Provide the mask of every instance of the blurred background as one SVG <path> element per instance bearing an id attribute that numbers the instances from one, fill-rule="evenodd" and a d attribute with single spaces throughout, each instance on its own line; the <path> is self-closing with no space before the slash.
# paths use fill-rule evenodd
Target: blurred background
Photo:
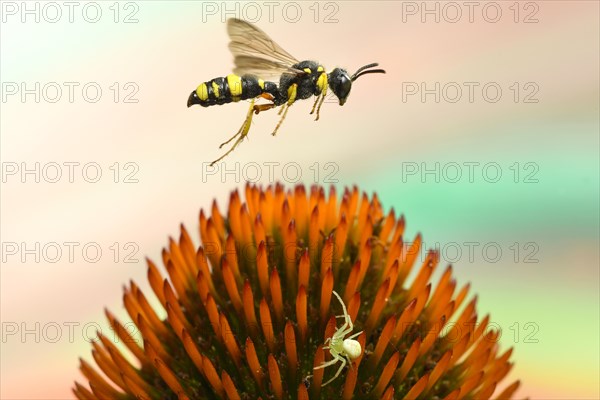
<path id="1" fill-rule="evenodd" d="M 198 213 L 216 198 L 223 210 L 230 191 L 250 180 L 266 185 L 278 181 L 291 188 L 296 183 L 344 186 L 355 185 L 370 194 L 376 191 L 384 206 L 406 216 L 408 239 L 421 231 L 426 248 L 439 248 L 444 264 L 453 263 L 459 285 L 472 282 L 471 294 L 479 293 L 478 312 L 502 331 L 501 348 L 516 347 L 512 359 L 516 364 L 507 381 L 522 380 L 517 396 L 535 399 L 599 399 L 599 2 L 587 1 L 409 2 L 227 2 L 151 1 L 44 3 L 1 2 L 1 68 L 2 246 L 1 289 L 2 347 L 0 397 L 4 399 L 70 398 L 73 380 L 82 380 L 77 357 L 92 360 L 90 343 L 97 328 L 109 333 L 103 312 L 104 306 L 126 321 L 121 289 L 131 278 L 147 292 L 145 256 L 160 263 L 160 252 L 170 236 L 178 237 L 182 222 L 198 241 Z M 328 97 L 317 123 L 310 114 L 312 100 L 294 103 L 276 138 L 269 135 L 279 119 L 273 110 L 256 116 L 249 136 L 234 153 L 213 168 L 207 164 L 222 154 L 218 146 L 238 129 L 247 111 L 247 102 L 208 108 L 186 108 L 187 96 L 202 82 L 231 73 L 232 63 L 224 21 L 235 16 L 255 23 L 298 59 L 314 59 L 331 69 L 340 65 L 351 73 L 364 64 L 378 61 L 388 74 L 361 76 L 343 108 Z"/>

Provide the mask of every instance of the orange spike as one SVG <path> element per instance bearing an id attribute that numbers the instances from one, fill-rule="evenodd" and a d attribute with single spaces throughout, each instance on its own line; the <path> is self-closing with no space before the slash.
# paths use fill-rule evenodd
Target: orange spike
<path id="1" fill-rule="evenodd" d="M 150 285 L 156 295 L 163 306 L 165 306 L 166 302 L 163 291 L 162 292 L 163 286 L 163 278 L 153 262 L 150 259 L 146 258 L 147 263 L 148 267 L 148 271 L 147 274 Z"/>
<path id="2" fill-rule="evenodd" d="M 220 321 L 219 312 L 217 308 L 216 304 L 212 296 L 213 295 L 209 295 L 204 305 L 208 315 L 210 321 L 216 336 L 220 340 L 222 340 L 220 325 Z"/>
<path id="3" fill-rule="evenodd" d="M 408 298 L 418 297 L 417 296 L 423 289 L 427 284 L 434 270 L 437 265 L 439 258 L 439 254 L 433 251 L 430 251 L 422 265 L 421 269 L 418 274 L 411 286 L 408 293 Z"/>
<path id="4" fill-rule="evenodd" d="M 182 273 L 183 272 L 180 268 L 175 266 L 171 260 L 169 260 L 166 267 L 176 292 L 179 298 L 183 299 L 186 295 L 185 279 Z"/>
<path id="5" fill-rule="evenodd" d="M 386 323 L 377 342 L 377 344 L 373 353 L 369 360 L 369 364 L 372 369 L 376 368 L 391 338 L 393 332 L 396 325 L 396 318 L 393 316 L 391 316 Z"/>
<path id="6" fill-rule="evenodd" d="M 205 371 L 205 375 L 208 381 L 213 388 L 217 395 L 224 398 L 224 387 L 214 366 L 208 357 L 203 357 L 203 370 Z"/>
<path id="7" fill-rule="evenodd" d="M 276 361 L 272 354 L 268 354 L 268 366 L 269 376 L 274 394 L 277 399 L 282 399 L 283 395 L 283 391 L 281 378 L 279 369 Z"/>
<path id="8" fill-rule="evenodd" d="M 232 193 L 230 198 L 230 202 L 228 210 L 228 220 L 231 233 L 236 240 L 237 241 L 243 243 L 243 235 L 240 214 L 241 203 L 237 191 Z"/>
<path id="9" fill-rule="evenodd" d="M 460 388 L 461 397 L 464 396 L 469 395 L 473 389 L 475 389 L 479 384 L 483 377 L 484 373 L 483 371 L 478 372 L 480 373 L 475 374 L 469 378 L 464 382 L 463 383 Z"/>
<path id="10" fill-rule="evenodd" d="M 258 198 L 259 192 L 255 186 L 247 182 L 245 188 L 245 194 L 248 211 L 251 220 L 255 219 L 258 208 Z"/>
<path id="11" fill-rule="evenodd" d="M 271 297 L 273 304 L 276 319 L 281 323 L 284 319 L 283 310 L 283 304 L 281 284 L 279 275 L 277 269 L 273 268 L 271 272 L 270 282 L 269 280 Z"/>
<path id="12" fill-rule="evenodd" d="M 149 303 L 143 293 L 132 281 L 131 283 L 132 287 L 132 291 L 136 301 L 143 314 L 146 318 L 152 328 L 156 333 L 165 337 L 169 336 L 170 333 L 165 324 L 158 316 L 155 311 Z"/>
<path id="13" fill-rule="evenodd" d="M 241 352 L 236 341 L 234 334 L 228 322 L 226 317 L 222 314 L 220 314 L 220 320 L 221 330 L 223 338 L 224 343 L 232 358 L 239 368 L 241 364 Z"/>
<path id="14" fill-rule="evenodd" d="M 208 237 L 206 229 L 207 225 L 207 219 L 203 209 L 201 209 L 199 215 L 199 227 L 200 239 L 202 243 L 203 243 L 208 240 Z"/>
<path id="15" fill-rule="evenodd" d="M 341 218 L 335 232 L 334 254 L 333 257 L 334 271 L 336 275 L 343 258 L 345 248 L 348 234 L 348 223 L 345 214 L 341 214 Z"/>
<path id="16" fill-rule="evenodd" d="M 397 280 L 399 267 L 398 261 L 394 262 L 391 268 L 387 273 L 387 276 L 384 278 L 389 280 L 390 281 L 386 295 L 386 299 L 387 298 L 391 295 L 394 288 Z"/>
<path id="17" fill-rule="evenodd" d="M 382 400 L 393 400 L 394 393 L 394 389 L 393 386 L 389 386 L 387 390 L 385 392 L 382 397 Z"/>
<path id="18" fill-rule="evenodd" d="M 274 201 L 273 192 L 270 190 L 260 193 L 259 200 L 259 212 L 261 213 L 263 220 L 265 229 L 272 232 L 273 228 Z"/>
<path id="19" fill-rule="evenodd" d="M 148 360 L 142 348 L 138 344 L 137 340 L 130 334 L 109 310 L 105 308 L 105 314 L 107 317 L 112 328 L 120 340 L 144 366 L 148 364 Z"/>
<path id="20" fill-rule="evenodd" d="M 416 360 L 418 355 L 418 351 L 421 344 L 421 341 L 418 337 L 412 344 L 404 359 L 402 364 L 400 368 L 397 372 L 397 379 L 400 381 L 404 380 L 410 370 L 414 364 Z"/>
<path id="21" fill-rule="evenodd" d="M 205 302 L 207 297 L 210 292 L 210 290 L 207 281 L 202 272 L 201 270 L 196 277 L 196 282 L 201 302 Z"/>
<path id="22" fill-rule="evenodd" d="M 182 333 L 182 342 L 187 353 L 199 372 L 204 376 L 203 365 L 203 357 L 197 348 L 195 344 L 187 331 L 184 329 Z"/>
<path id="23" fill-rule="evenodd" d="M 364 227 L 367 221 L 368 213 L 369 208 L 370 204 L 367 194 L 363 192 L 362 195 L 358 216 L 358 220 L 357 229 L 353 233 L 352 239 L 356 243 L 359 239 L 358 234 L 364 232 Z"/>
<path id="24" fill-rule="evenodd" d="M 233 306 L 238 314 L 241 314 L 243 307 L 242 302 L 233 273 L 229 265 L 228 261 L 224 258 L 222 262 L 222 268 L 223 280 L 228 294 Z"/>
<path id="25" fill-rule="evenodd" d="M 421 245 L 422 239 L 421 234 L 417 234 L 414 240 L 406 252 L 403 252 L 403 259 L 400 265 L 399 278 L 397 284 L 398 285 L 402 286 L 414 263 L 420 252 Z"/>
<path id="26" fill-rule="evenodd" d="M 82 373 L 90 382 L 90 386 L 93 385 L 99 388 L 102 392 L 107 394 L 109 397 L 118 398 L 120 394 L 114 387 L 110 384 L 84 360 L 80 358 L 80 369 Z"/>
<path id="27" fill-rule="evenodd" d="M 380 316 L 387 301 L 387 293 L 389 288 L 390 282 L 389 278 L 384 281 L 384 282 L 379 288 L 374 300 L 373 305 L 366 324 L 365 329 L 368 335 L 379 321 Z"/>
<path id="28" fill-rule="evenodd" d="M 295 381 L 296 372 L 297 368 L 297 362 L 296 341 L 294 329 L 292 323 L 288 321 L 285 326 L 284 335 L 284 339 L 286 352 L 288 360 L 289 368 L 291 376 L 291 381 Z"/>
<path id="29" fill-rule="evenodd" d="M 170 357 L 163 347 L 160 341 L 155 334 L 150 328 L 148 324 L 142 315 L 138 314 L 137 320 L 137 324 L 144 340 L 144 344 L 146 345 L 146 343 L 150 344 L 155 351 L 163 360 L 170 361 Z M 150 360 L 152 363 L 152 359 L 150 356 Z"/>
<path id="30" fill-rule="evenodd" d="M 282 205 L 281 210 L 281 222 L 280 226 L 283 228 L 290 225 L 290 224 L 293 220 L 296 227 L 296 222 L 293 218 L 292 215 L 292 211 L 290 205 L 290 201 L 287 199 L 285 199 Z M 296 232 L 298 232 L 297 229 Z"/>
<path id="31" fill-rule="evenodd" d="M 460 393 L 460 389 L 456 389 L 447 395 L 443 400 L 457 400 L 459 397 Z"/>
<path id="32" fill-rule="evenodd" d="M 426 391 L 430 390 L 437 381 L 446 371 L 450 363 L 452 355 L 452 350 L 448 350 L 441 358 L 437 363 L 433 369 L 431 373 L 427 384 Z"/>
<path id="33" fill-rule="evenodd" d="M 300 333 L 301 341 L 305 343 L 307 336 L 307 297 L 306 290 L 304 286 L 300 286 L 297 297 L 296 302 L 296 312 L 298 327 Z"/>
<path id="34" fill-rule="evenodd" d="M 241 279 L 237 254 L 235 239 L 232 235 L 228 235 L 226 240 L 225 249 L 225 258 L 237 282 L 241 282 Z"/>
<path id="35" fill-rule="evenodd" d="M 374 396 L 380 398 L 384 390 L 387 386 L 393 375 L 396 369 L 400 359 L 400 355 L 399 352 L 395 352 L 389 360 L 383 370 L 380 376 L 377 384 L 373 390 Z"/>
<path id="36" fill-rule="evenodd" d="M 184 325 L 173 310 L 173 308 L 169 302 L 167 302 L 167 318 L 169 322 L 169 323 L 175 332 L 177 336 L 181 339 L 182 337 L 182 333 L 184 329 Z"/>
<path id="37" fill-rule="evenodd" d="M 332 185 L 330 188 L 329 195 L 326 208 L 325 231 L 330 232 L 334 227 L 338 220 L 337 213 L 337 196 L 335 186 Z"/>
<path id="38" fill-rule="evenodd" d="M 429 378 L 429 373 L 420 378 L 412 387 L 405 396 L 404 399 L 409 400 L 415 399 L 422 393 L 426 386 Z"/>
<path id="39" fill-rule="evenodd" d="M 333 273 L 330 267 L 325 274 L 321 288 L 320 316 L 322 323 L 326 320 L 330 304 L 333 288 L 334 281 L 333 280 Z"/>
<path id="40" fill-rule="evenodd" d="M 364 226 L 361 232 L 361 235 L 358 242 L 360 244 L 364 243 L 371 240 L 373 235 L 372 236 L 373 230 L 373 222 L 371 216 L 367 216 L 367 218 Z"/>
<path id="41" fill-rule="evenodd" d="M 247 246 L 252 243 L 253 235 L 253 224 L 246 204 L 242 204 L 239 210 L 240 217 L 240 221 L 242 232 L 242 236 L 240 240 L 243 246 Z"/>
<path id="42" fill-rule="evenodd" d="M 314 368 L 320 365 L 324 362 L 325 358 L 324 350 L 323 349 L 323 345 L 319 345 L 316 349 L 313 364 L 313 370 L 311 371 L 313 375 L 313 381 L 311 386 L 312 390 L 312 396 L 310 397 L 316 398 L 320 398 L 320 393 L 322 381 L 324 373 L 324 368 L 314 370 Z"/>
<path id="43" fill-rule="evenodd" d="M 267 344 L 271 352 L 275 352 L 275 339 L 271 317 L 269 307 L 265 299 L 262 299 L 260 303 L 260 314 L 261 324 L 264 336 Z"/>
<path id="44" fill-rule="evenodd" d="M 287 229 L 283 228 L 284 232 L 284 255 L 287 280 L 287 289 L 291 290 L 296 287 L 297 277 L 298 273 L 296 269 L 297 257 L 297 239 L 295 226 L 295 222 L 293 220 L 287 225 Z"/>
<path id="45" fill-rule="evenodd" d="M 175 375 L 161 359 L 158 357 L 155 361 L 155 365 L 157 370 L 159 374 L 172 391 L 179 395 L 186 393 Z"/>
<path id="46" fill-rule="evenodd" d="M 309 211 L 307 198 L 305 189 L 303 185 L 299 185 L 295 188 L 293 197 L 289 196 L 294 202 L 294 206 L 295 210 L 294 214 L 294 218 L 296 222 L 298 234 L 303 237 L 306 235 Z"/>
<path id="47" fill-rule="evenodd" d="M 355 321 L 361 304 L 361 301 L 360 292 L 356 292 L 352 297 L 350 301 L 347 306 L 348 315 L 352 321 Z"/>
<path id="48" fill-rule="evenodd" d="M 431 284 L 429 283 L 421 292 L 417 294 L 417 301 L 412 317 L 411 315 L 412 320 L 411 322 L 415 320 L 421 313 L 429 297 L 430 292 L 431 288 Z"/>
<path id="49" fill-rule="evenodd" d="M 73 394 L 79 399 L 82 400 L 95 400 L 96 398 L 94 394 L 77 382 L 75 382 L 75 388 L 72 389 Z M 306 397 L 306 400 L 308 400 L 308 397 Z"/>
<path id="50" fill-rule="evenodd" d="M 247 326 L 249 326 L 251 334 L 255 337 L 257 333 L 257 329 L 258 325 L 257 323 L 254 304 L 254 300 L 252 290 L 250 284 L 247 279 L 244 284 L 243 295 L 243 301 L 244 315 L 246 320 Z"/>
<path id="51" fill-rule="evenodd" d="M 394 330 L 392 337 L 392 343 L 395 344 L 400 340 L 407 329 L 413 320 L 414 311 L 416 307 L 417 299 L 413 299 L 405 308 L 402 312 L 397 324 Z"/>
<path id="52" fill-rule="evenodd" d="M 509 400 L 517 390 L 518 389 L 520 385 L 520 381 L 517 381 L 507 387 L 498 395 L 497 400 Z"/>
<path id="53" fill-rule="evenodd" d="M 325 329 L 324 340 L 327 340 L 327 338 L 331 338 L 336 330 L 337 329 L 336 324 L 336 318 L 333 314 L 329 319 L 328 321 Z"/>
<path id="54" fill-rule="evenodd" d="M 350 299 L 354 294 L 357 290 L 358 285 L 358 281 L 361 268 L 361 261 L 359 258 L 355 263 L 351 269 L 344 293 L 343 298 L 347 305 Z"/>
<path id="55" fill-rule="evenodd" d="M 195 260 L 196 250 L 192 240 L 184 225 L 180 223 L 180 231 L 179 246 L 183 255 L 191 277 L 194 277 L 197 273 L 197 268 L 195 264 Z"/>
<path id="56" fill-rule="evenodd" d="M 402 254 L 404 245 L 401 237 L 397 241 L 393 242 L 389 247 L 386 262 L 385 260 L 385 265 L 382 276 L 386 277 L 385 276 L 395 263 L 398 265 L 398 271 L 400 271 L 400 265 L 399 263 L 401 254 Z"/>
<path id="57" fill-rule="evenodd" d="M 403 236 L 405 228 L 405 220 L 404 215 L 401 215 L 396 224 L 396 227 L 391 243 L 394 243 Z"/>
<path id="58" fill-rule="evenodd" d="M 126 391 L 126 387 L 116 366 L 110 357 L 104 349 L 95 342 L 92 344 L 94 348 L 92 352 L 93 357 L 96 363 L 103 373 L 114 383 L 122 389 Z"/>
<path id="59" fill-rule="evenodd" d="M 221 259 L 223 254 L 223 247 L 216 229 L 212 220 L 209 218 L 207 222 L 206 231 L 207 236 L 206 240 L 203 240 L 203 245 L 205 253 L 209 260 L 213 268 L 213 272 L 219 268 Z"/>
<path id="60" fill-rule="evenodd" d="M 246 359 L 248 363 L 251 372 L 253 376 L 259 387 L 263 388 L 263 378 L 264 374 L 261 367 L 255 348 L 253 341 L 250 338 L 246 338 Z"/>
<path id="61" fill-rule="evenodd" d="M 254 232 L 255 244 L 257 245 L 262 241 L 266 242 L 266 235 L 264 226 L 262 220 L 261 214 L 257 214 L 255 219 L 254 226 Z"/>
<path id="62" fill-rule="evenodd" d="M 303 382 L 298 387 L 298 396 L 297 394 L 298 400 L 309 400 L 308 390 Z"/>
<path id="63" fill-rule="evenodd" d="M 241 400 L 241 397 L 240 397 L 236 388 L 232 380 L 225 370 L 224 369 L 221 373 L 221 378 L 224 389 L 227 395 L 228 399 L 233 400 Z"/>
<path id="64" fill-rule="evenodd" d="M 310 260 L 309 256 L 308 249 L 305 249 L 300 259 L 298 267 L 298 290 L 302 286 L 307 290 L 309 286 L 310 266 Z"/>
<path id="65" fill-rule="evenodd" d="M 361 267 L 360 272 L 358 278 L 358 286 L 362 285 L 362 283 L 367 271 L 369 268 L 372 251 L 372 245 L 370 240 L 367 240 L 364 244 L 359 254 L 359 259 L 361 262 Z"/>
<path id="66" fill-rule="evenodd" d="M 326 240 L 325 244 L 322 250 L 321 259 L 321 264 L 320 275 L 323 280 L 325 274 L 327 270 L 333 267 L 333 237 L 331 234 Z"/>
<path id="67" fill-rule="evenodd" d="M 364 356 L 365 352 L 363 351 L 359 357 L 353 363 L 354 366 L 350 368 L 347 374 L 342 394 L 342 398 L 345 400 L 348 400 L 352 398 L 358 375 L 359 366 Z M 363 331 L 357 339 L 360 344 L 362 349 L 365 349 L 366 335 Z"/>
<path id="68" fill-rule="evenodd" d="M 424 339 L 419 352 L 419 356 L 423 356 L 424 354 L 428 352 L 438 338 L 441 329 L 445 321 L 443 316 L 441 320 L 431 326 Z"/>
<path id="69" fill-rule="evenodd" d="M 223 217 L 220 212 L 218 208 L 218 206 L 216 200 L 213 200 L 211 212 L 211 218 L 213 222 L 217 232 L 218 233 L 221 240 L 225 239 L 225 223 Z"/>
<path id="70" fill-rule="evenodd" d="M 477 399 L 486 400 L 490 399 L 492 395 L 496 388 L 496 382 L 494 382 L 489 385 L 485 387 L 484 387 L 477 393 L 475 395 Z"/>
<path id="71" fill-rule="evenodd" d="M 310 259 L 316 261 L 317 254 L 321 240 L 319 229 L 319 209 L 315 206 L 311 213 L 309 225 L 309 236 L 308 240 L 309 250 Z"/>
<path id="72" fill-rule="evenodd" d="M 212 274 L 208 265 L 208 261 L 205 255 L 204 249 L 200 246 L 196 254 L 196 261 L 199 271 L 199 275 L 201 272 L 211 293 L 215 298 L 219 298 L 219 297 L 215 290 L 214 285 L 212 278 Z M 204 299 L 200 299 L 205 302 L 205 297 Z"/>
<path id="73" fill-rule="evenodd" d="M 387 243 L 388 238 L 395 224 L 395 212 L 393 208 L 392 208 L 388 214 L 384 222 L 383 222 L 381 230 L 378 237 L 383 243 Z"/>
<path id="74" fill-rule="evenodd" d="M 187 263 L 183 253 L 181 249 L 178 245 L 173 238 L 169 237 L 169 246 L 170 256 L 171 260 L 176 268 L 180 271 L 182 277 L 182 281 L 185 285 L 187 282 L 187 276 L 189 275 L 193 276 L 191 267 Z"/>
<path id="75" fill-rule="evenodd" d="M 266 297 L 268 296 L 269 282 L 268 268 L 267 253 L 266 245 L 264 241 L 259 243 L 256 259 L 257 269 L 259 281 L 263 296 Z"/>
<path id="76" fill-rule="evenodd" d="M 189 323 L 183 312 L 175 293 L 167 280 L 164 280 L 164 289 L 165 297 L 167 301 L 172 307 L 174 312 L 186 328 L 190 329 Z"/>

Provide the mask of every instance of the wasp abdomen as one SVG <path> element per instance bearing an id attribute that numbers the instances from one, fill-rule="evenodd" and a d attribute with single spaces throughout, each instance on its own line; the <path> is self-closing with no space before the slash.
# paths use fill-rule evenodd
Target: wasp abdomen
<path id="1" fill-rule="evenodd" d="M 215 78 L 207 82 L 200 84 L 190 95 L 188 99 L 188 107 L 194 104 L 198 104 L 204 107 L 226 104 L 232 102 L 254 98 L 265 92 L 265 81 L 249 75 L 241 76 L 231 74 L 227 76 Z"/>

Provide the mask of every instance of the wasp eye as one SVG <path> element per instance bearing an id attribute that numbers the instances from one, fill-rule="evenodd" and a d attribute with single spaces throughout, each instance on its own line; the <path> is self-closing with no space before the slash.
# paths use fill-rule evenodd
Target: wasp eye
<path id="1" fill-rule="evenodd" d="M 331 89 L 338 98 L 341 106 L 344 104 L 350 92 L 352 84 L 352 81 L 346 70 L 338 68 L 335 68 L 331 73 L 329 79 Z"/>

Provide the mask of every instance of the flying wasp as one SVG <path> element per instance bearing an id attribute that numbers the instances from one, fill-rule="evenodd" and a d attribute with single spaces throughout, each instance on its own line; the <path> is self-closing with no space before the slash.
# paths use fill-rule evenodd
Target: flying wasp
<path id="1" fill-rule="evenodd" d="M 323 66 L 314 61 L 299 61 L 282 48 L 264 32 L 254 25 L 239 19 L 228 19 L 227 28 L 230 39 L 229 48 L 234 57 L 234 73 L 202 83 L 189 95 L 187 107 L 197 104 L 206 107 L 250 99 L 250 106 L 246 118 L 237 133 L 218 147 L 221 148 L 236 139 L 230 149 L 210 164 L 212 165 L 221 160 L 233 151 L 236 147 L 248 134 L 254 114 L 281 106 L 278 114 L 282 116 L 271 135 L 276 134 L 287 114 L 289 108 L 295 101 L 307 99 L 312 96 L 316 98 L 310 114 L 316 113 L 315 121 L 319 119 L 320 110 L 329 88 L 338 99 L 341 107 L 346 101 L 354 81 L 363 75 L 371 73 L 385 73 L 384 69 L 373 69 L 379 65 L 374 63 L 363 66 L 350 76 L 345 69 L 337 68 L 328 73 Z M 273 76 L 280 76 L 278 83 L 262 79 Z M 263 98 L 271 102 L 264 104 L 255 104 L 255 100 Z"/>

